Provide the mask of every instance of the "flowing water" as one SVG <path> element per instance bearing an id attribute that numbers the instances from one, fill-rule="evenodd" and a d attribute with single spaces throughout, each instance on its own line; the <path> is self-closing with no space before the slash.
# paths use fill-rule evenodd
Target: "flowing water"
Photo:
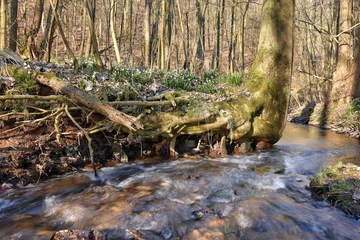
<path id="1" fill-rule="evenodd" d="M 94 178 L 91 172 L 74 173 L 33 186 L 9 190 L 0 196 L 0 239 L 49 239 L 55 231 L 63 229 L 93 229 L 105 231 L 110 239 L 132 239 L 136 236 L 143 239 L 357 239 L 360 235 L 360 222 L 322 201 L 316 201 L 305 187 L 317 171 L 327 165 L 337 163 L 338 161 L 360 163 L 360 146 L 359 141 L 316 128 L 288 123 L 283 137 L 272 150 L 216 159 L 179 159 L 147 163 L 146 158 L 134 164 L 121 164 L 100 170 L 98 178 Z"/>

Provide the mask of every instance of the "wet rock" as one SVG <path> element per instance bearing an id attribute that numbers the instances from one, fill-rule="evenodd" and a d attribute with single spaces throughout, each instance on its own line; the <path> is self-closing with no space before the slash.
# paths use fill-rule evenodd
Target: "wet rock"
<path id="1" fill-rule="evenodd" d="M 116 161 L 121 162 L 128 162 L 128 157 L 126 153 L 120 145 L 116 144 L 112 145 L 113 156 Z"/>
<path id="2" fill-rule="evenodd" d="M 217 214 L 215 210 L 213 209 L 203 209 L 196 211 L 192 212 L 192 217 L 193 215 L 194 220 L 201 220 L 204 216 L 205 215 L 215 215 Z"/>
<path id="3" fill-rule="evenodd" d="M 61 230 L 57 232 L 51 237 L 51 240 L 107 240 L 107 236 L 106 233 L 105 233 L 95 230 L 88 231 L 84 230 Z"/>
<path id="4" fill-rule="evenodd" d="M 235 189 L 224 189 L 215 192 L 209 195 L 206 199 L 213 203 L 230 203 L 234 201 L 236 193 L 234 190 Z"/>

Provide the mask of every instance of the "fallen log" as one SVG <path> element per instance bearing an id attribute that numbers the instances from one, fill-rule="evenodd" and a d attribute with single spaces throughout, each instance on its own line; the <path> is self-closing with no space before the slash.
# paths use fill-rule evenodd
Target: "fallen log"
<path id="1" fill-rule="evenodd" d="M 138 119 L 134 117 L 121 112 L 116 109 L 110 105 L 83 91 L 71 85 L 62 79 L 57 77 L 52 73 L 47 73 L 35 72 L 35 80 L 38 82 L 51 88 L 55 91 L 65 95 L 66 96 L 77 104 L 85 106 L 96 111 L 115 123 L 117 123 L 126 127 L 130 130 L 134 131 L 138 129 L 143 129 L 143 125 Z"/>

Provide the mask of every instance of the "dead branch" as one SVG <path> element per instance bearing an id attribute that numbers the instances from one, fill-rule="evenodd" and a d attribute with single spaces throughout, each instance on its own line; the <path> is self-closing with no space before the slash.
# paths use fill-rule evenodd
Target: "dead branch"
<path id="1" fill-rule="evenodd" d="M 35 77 L 36 81 L 42 84 L 50 87 L 54 90 L 63 94 L 76 103 L 87 107 L 93 109 L 108 118 L 114 122 L 122 125 L 133 131 L 137 129 L 142 129 L 143 127 L 142 123 L 134 117 L 123 113 L 117 110 L 110 105 L 106 103 L 101 101 L 95 97 L 82 91 L 79 89 L 69 84 L 63 80 L 57 77 L 53 74 L 37 72 Z"/>
<path id="2" fill-rule="evenodd" d="M 90 159 L 93 166 L 95 177 L 99 176 L 97 174 L 96 168 L 94 162 L 94 156 L 93 158 L 94 152 L 92 146 L 92 140 L 86 130 L 81 127 L 72 116 L 69 111 L 67 105 L 65 105 L 65 111 L 67 115 L 78 129 L 84 134 L 88 141 L 88 146 L 90 155 Z"/>

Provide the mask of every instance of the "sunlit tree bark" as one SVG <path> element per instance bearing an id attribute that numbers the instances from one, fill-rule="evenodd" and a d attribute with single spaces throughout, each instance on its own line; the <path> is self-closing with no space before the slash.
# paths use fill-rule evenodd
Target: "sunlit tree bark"
<path id="1" fill-rule="evenodd" d="M 151 46 L 151 16 L 152 4 L 153 0 L 145 0 L 145 4 L 144 23 L 144 65 L 148 67 L 149 67 L 152 65 L 151 60 L 151 55 L 152 51 Z"/>
<path id="2" fill-rule="evenodd" d="M 6 30 L 7 24 L 6 20 L 7 18 L 7 14 L 6 10 L 7 4 L 6 0 L 1 0 L 0 3 L 0 50 L 4 50 L 6 47 Z"/>
<path id="3" fill-rule="evenodd" d="M 52 45 L 54 37 L 56 23 L 55 16 L 54 12 L 58 10 L 58 1 L 54 1 L 56 2 L 52 2 L 52 4 L 49 8 L 48 13 L 46 26 L 44 39 L 42 44 L 41 45 L 40 54 L 40 58 L 48 62 L 50 62 L 51 58 Z"/>
<path id="4" fill-rule="evenodd" d="M 159 32 L 158 51 L 158 67 L 163 70 L 165 69 L 165 60 L 166 36 L 166 24 L 169 13 L 169 4 L 167 0 L 162 0 L 161 5 L 161 22 Z"/>
<path id="5" fill-rule="evenodd" d="M 339 0 L 340 7 L 339 18 L 338 51 L 337 68 L 333 75 L 333 85 L 331 95 L 331 99 L 333 103 L 342 102 L 349 102 L 356 97 L 360 97 L 359 82 L 360 82 L 359 73 L 359 66 L 358 68 L 359 56 L 358 51 L 354 53 L 353 39 L 352 32 L 352 24 L 353 0 Z"/>
<path id="6" fill-rule="evenodd" d="M 253 95 L 254 101 L 254 115 L 252 137 L 255 145 L 260 145 L 264 143 L 269 143 L 273 144 L 279 140 L 284 129 L 290 93 L 293 53 L 293 40 L 294 12 L 295 0 L 264 0 L 261 15 L 261 23 L 258 50 L 255 60 L 250 70 L 249 79 L 246 83 L 246 86 Z"/>
<path id="7" fill-rule="evenodd" d="M 110 27 L 111 35 L 114 47 L 114 49 L 116 57 L 117 63 L 120 64 L 121 62 L 121 58 L 118 44 L 116 35 L 115 20 L 116 2 L 115 0 L 111 0 L 110 11 Z"/>

